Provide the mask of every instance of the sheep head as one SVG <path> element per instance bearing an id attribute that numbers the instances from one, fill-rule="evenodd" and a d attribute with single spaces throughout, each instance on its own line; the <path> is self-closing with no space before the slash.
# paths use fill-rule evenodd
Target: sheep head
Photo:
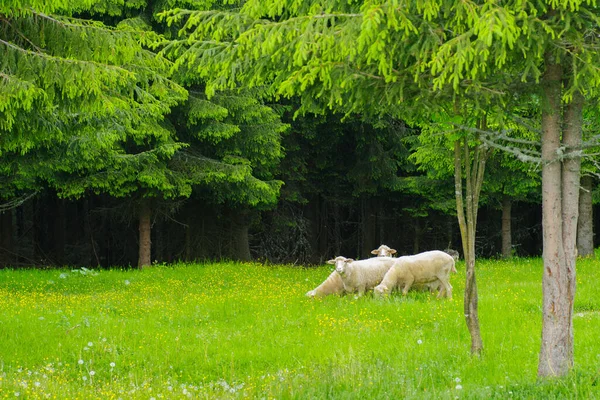
<path id="1" fill-rule="evenodd" d="M 383 245 L 380 245 L 378 249 L 372 250 L 371 254 L 373 254 L 381 257 L 386 256 L 386 257 L 390 257 L 397 252 L 396 250 L 391 248 L 386 245 L 382 244 Z"/>
<path id="2" fill-rule="evenodd" d="M 386 295 L 390 292 L 388 287 L 384 284 L 380 284 L 374 288 L 374 295 L 377 297 L 381 297 Z"/>
<path id="3" fill-rule="evenodd" d="M 328 261 L 327 263 L 330 264 L 335 265 L 335 269 L 337 273 L 343 276 L 346 273 L 348 264 L 352 263 L 354 260 L 350 258 L 346 258 L 342 256 L 339 256 L 334 259 Z"/>

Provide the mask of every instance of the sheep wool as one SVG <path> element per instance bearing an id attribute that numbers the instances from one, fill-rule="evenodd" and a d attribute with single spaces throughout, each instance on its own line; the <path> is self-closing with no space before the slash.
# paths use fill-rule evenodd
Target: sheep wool
<path id="1" fill-rule="evenodd" d="M 334 259 L 328 261 L 329 264 L 335 265 L 336 271 L 341 278 L 344 287 L 344 291 L 351 293 L 357 291 L 359 296 L 363 295 L 365 291 L 374 288 L 382 279 L 397 259 L 389 257 L 376 257 L 368 259 L 356 261 L 342 256 L 339 256 Z"/>
<path id="2" fill-rule="evenodd" d="M 403 295 L 406 295 L 413 284 L 424 284 L 437 283 L 441 284 L 441 288 L 438 294 L 438 298 L 444 295 L 450 299 L 452 296 L 452 287 L 449 282 L 449 277 L 451 272 L 456 272 L 455 261 L 452 256 L 442 251 L 434 250 L 410 256 L 404 256 L 397 258 L 395 262 L 390 268 L 374 291 L 375 295 L 382 295 L 387 294 L 396 288 L 402 288 Z"/>

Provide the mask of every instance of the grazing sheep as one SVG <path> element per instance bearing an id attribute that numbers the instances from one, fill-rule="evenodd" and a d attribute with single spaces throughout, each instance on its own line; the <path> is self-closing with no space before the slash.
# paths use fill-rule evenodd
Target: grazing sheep
<path id="1" fill-rule="evenodd" d="M 385 275 L 380 284 L 374 290 L 375 295 L 382 295 L 390 293 L 393 289 L 402 287 L 402 292 L 405 296 L 413 284 L 427 284 L 439 281 L 442 287 L 438 294 L 438 298 L 444 295 L 449 298 L 452 298 L 452 287 L 449 282 L 449 274 L 456 271 L 454 258 L 448 254 L 442 251 L 434 250 L 410 256 L 404 256 L 397 259 L 393 265 Z"/>
<path id="2" fill-rule="evenodd" d="M 460 255 L 458 251 L 453 249 L 447 248 L 449 249 L 444 250 L 444 252 L 445 252 L 454 258 L 455 262 L 456 261 L 459 259 Z"/>
<path id="3" fill-rule="evenodd" d="M 391 248 L 386 245 L 382 244 L 376 249 L 371 251 L 371 254 L 377 255 L 379 257 L 391 257 L 397 252 L 396 250 Z"/>
<path id="4" fill-rule="evenodd" d="M 443 290 L 443 286 L 439 280 L 434 281 L 436 282 L 431 282 L 423 284 L 418 283 L 413 286 L 414 289 L 421 291 L 427 290 L 432 293 L 434 292 Z M 397 252 L 396 250 L 391 248 L 386 245 L 381 244 L 378 249 L 372 250 L 371 254 L 374 254 L 380 257 L 383 256 L 391 256 Z M 454 258 L 458 260 L 458 252 L 455 250 L 444 250 Z M 456 255 L 456 257 L 451 253 L 449 252 L 454 252 Z"/>
<path id="5" fill-rule="evenodd" d="M 306 295 L 308 297 L 321 297 L 326 296 L 332 294 L 340 294 L 344 293 L 344 286 L 340 276 L 336 271 L 333 271 L 326 280 L 322 282 L 319 286 L 314 289 L 307 292 Z M 372 251 L 371 253 L 376 255 L 380 257 L 384 257 L 389 256 L 396 253 L 396 250 L 382 244 L 378 249 Z"/>
<path id="6" fill-rule="evenodd" d="M 335 271 L 333 271 L 324 282 L 314 289 L 307 292 L 306 295 L 308 297 L 321 297 L 332 294 L 343 294 L 344 290 L 343 282 L 339 274 Z"/>
<path id="7" fill-rule="evenodd" d="M 337 272 L 341 278 L 345 292 L 353 292 L 358 291 L 359 296 L 363 295 L 365 290 L 374 288 L 382 280 L 386 273 L 390 268 L 398 259 L 387 257 L 376 257 L 368 259 L 356 261 L 342 256 L 339 256 L 334 259 L 328 261 L 329 264 L 334 264 Z"/>

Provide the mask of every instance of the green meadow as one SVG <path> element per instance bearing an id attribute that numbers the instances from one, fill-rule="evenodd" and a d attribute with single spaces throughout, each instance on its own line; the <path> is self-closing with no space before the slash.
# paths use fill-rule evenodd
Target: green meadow
<path id="1" fill-rule="evenodd" d="M 0 398 L 49 399 L 224 399 L 233 398 L 288 399 L 407 399 L 600 398 L 600 262 L 593 260 L 578 260 L 575 312 L 575 370 L 564 380 L 541 382 L 536 378 L 541 332 L 541 258 L 508 260 L 477 260 L 480 320 L 485 349 L 482 358 L 472 358 L 469 353 L 470 340 L 463 316 L 464 263 L 457 263 L 458 274 L 452 275 L 454 299 L 437 299 L 429 293 L 410 292 L 406 298 L 396 294 L 385 300 L 351 296 L 308 299 L 303 295 L 329 276 L 330 266 L 310 268 L 242 263 L 223 263 L 159 265 L 143 270 L 0 270 Z"/>

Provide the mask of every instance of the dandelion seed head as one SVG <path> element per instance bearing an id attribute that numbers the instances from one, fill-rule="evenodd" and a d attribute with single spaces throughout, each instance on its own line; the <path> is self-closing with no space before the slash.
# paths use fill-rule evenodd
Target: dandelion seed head
<path id="1" fill-rule="evenodd" d="M 80 359 L 78 361 L 79 366 L 80 365 L 84 364 L 84 360 Z"/>
<path id="2" fill-rule="evenodd" d="M 463 386 L 462 388 L 462 385 L 458 384 L 459 385 L 456 385 L 455 389 L 458 390 L 462 390 Z"/>
<path id="3" fill-rule="evenodd" d="M 88 344 L 88 347 L 92 347 L 93 346 L 93 342 L 88 342 L 87 346 Z"/>
<path id="4" fill-rule="evenodd" d="M 111 368 L 114 368 L 116 366 L 115 362 L 112 362 L 109 364 Z"/>
<path id="5" fill-rule="evenodd" d="M 417 344 L 421 345 L 423 342 L 421 339 L 418 339 L 417 342 Z"/>

